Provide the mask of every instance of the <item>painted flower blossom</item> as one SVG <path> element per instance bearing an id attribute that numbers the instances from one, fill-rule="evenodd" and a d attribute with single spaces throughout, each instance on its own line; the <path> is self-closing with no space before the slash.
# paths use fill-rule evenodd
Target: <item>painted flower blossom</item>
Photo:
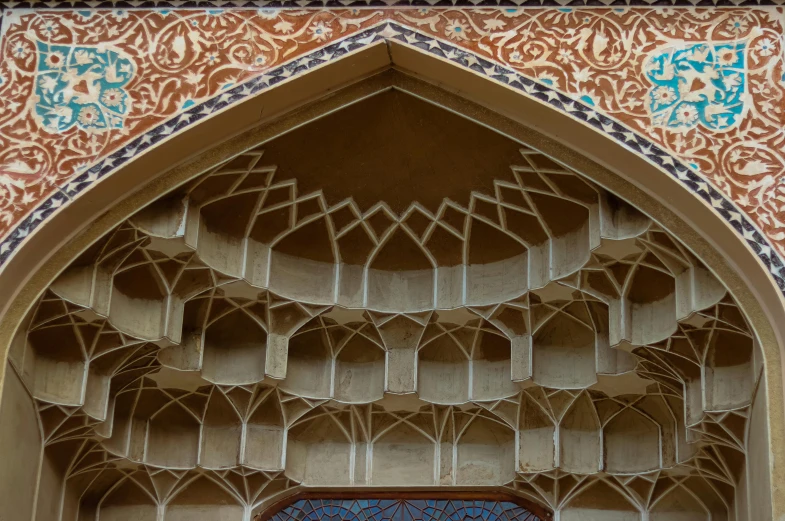
<path id="1" fill-rule="evenodd" d="M 95 125 L 100 119 L 100 114 L 94 106 L 85 106 L 80 110 L 78 118 L 79 121 L 82 125 L 87 126 Z"/>
<path id="2" fill-rule="evenodd" d="M 746 31 L 750 22 L 742 16 L 736 16 L 730 18 L 726 25 L 726 29 L 730 32 L 736 34 L 742 33 Z"/>
<path id="3" fill-rule="evenodd" d="M 687 125 L 691 124 L 697 120 L 698 116 L 698 112 L 694 105 L 690 104 L 682 104 L 676 111 L 676 119 L 681 123 Z"/>
<path id="4" fill-rule="evenodd" d="M 654 89 L 651 93 L 652 100 L 656 107 L 669 104 L 677 99 L 676 93 L 672 87 L 666 86 L 661 86 Z"/>
<path id="5" fill-rule="evenodd" d="M 773 41 L 769 38 L 765 38 L 761 40 L 756 44 L 755 49 L 758 55 L 766 57 L 771 56 L 775 51 L 775 45 Z"/>
<path id="6" fill-rule="evenodd" d="M 323 22 L 320 21 L 313 24 L 309 27 L 309 31 L 314 39 L 320 42 L 326 41 L 331 35 L 333 30 Z"/>
<path id="7" fill-rule="evenodd" d="M 254 64 L 257 66 L 264 66 L 267 62 L 267 57 L 262 54 L 258 54 L 254 59 Z"/>
<path id="8" fill-rule="evenodd" d="M 738 60 L 738 56 L 734 49 L 728 48 L 719 49 L 716 53 L 716 60 L 719 65 L 728 66 L 733 65 Z"/>
<path id="9" fill-rule="evenodd" d="M 24 42 L 19 42 L 12 47 L 11 53 L 14 57 L 19 58 L 25 58 L 30 52 L 29 46 Z"/>
<path id="10" fill-rule="evenodd" d="M 42 30 L 49 35 L 53 35 L 58 34 L 59 28 L 54 21 L 50 20 L 46 20 L 41 27 Z"/>
<path id="11" fill-rule="evenodd" d="M 48 54 L 45 60 L 46 65 L 52 68 L 58 69 L 63 67 L 65 63 L 65 57 L 61 52 L 55 51 Z"/>
<path id="12" fill-rule="evenodd" d="M 468 38 L 467 30 L 468 30 L 467 26 L 462 22 L 456 19 L 454 19 L 449 21 L 445 29 L 445 32 L 448 37 L 453 40 L 467 40 Z"/>
<path id="13" fill-rule="evenodd" d="M 574 59 L 572 50 L 563 48 L 559 49 L 557 59 L 561 62 L 566 64 L 572 62 Z"/>
<path id="14" fill-rule="evenodd" d="M 130 15 L 129 11 L 125 10 L 113 10 L 111 14 L 115 19 L 115 20 L 120 21 L 127 19 Z"/>
<path id="15" fill-rule="evenodd" d="M 122 102 L 123 98 L 123 94 L 120 90 L 115 88 L 112 88 L 105 91 L 101 98 L 102 103 L 108 107 L 115 107 L 119 106 Z"/>

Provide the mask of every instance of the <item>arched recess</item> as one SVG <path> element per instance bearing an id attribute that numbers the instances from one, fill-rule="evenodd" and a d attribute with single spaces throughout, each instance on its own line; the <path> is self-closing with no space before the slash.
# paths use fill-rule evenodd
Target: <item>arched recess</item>
<path id="1" fill-rule="evenodd" d="M 771 454 L 774 461 L 760 460 L 766 468 L 783 469 L 783 448 L 771 443 L 785 434 L 782 411 L 781 337 L 770 324 L 785 323 L 782 296 L 748 244 L 704 202 L 642 155 L 611 141 L 609 137 L 559 111 L 561 103 L 551 106 L 506 85 L 416 47 L 380 36 L 376 43 L 360 46 L 339 60 L 292 79 L 210 117 L 139 155 L 57 212 L 29 237 L 0 273 L 0 298 L 7 303 L 0 327 L 0 346 L 13 349 L 12 338 L 30 307 L 56 275 L 93 241 L 145 204 L 225 159 L 354 100 L 370 95 L 391 79 L 383 76 L 350 87 L 320 103 L 307 103 L 339 87 L 392 67 L 445 87 L 446 91 L 427 86 L 417 93 L 509 136 L 529 142 L 613 192 L 618 192 L 682 239 L 692 251 L 700 252 L 702 260 L 730 290 L 745 310 L 765 355 L 766 387 L 758 390 L 757 420 L 766 436 L 756 454 Z M 771 505 L 774 514 L 785 512 L 774 490 L 774 483 L 785 482 L 773 473 L 760 476 L 765 484 L 758 489 L 772 491 L 762 504 Z M 399 77 L 395 80 L 405 85 L 409 80 Z M 209 148 L 222 141 L 222 147 Z"/>

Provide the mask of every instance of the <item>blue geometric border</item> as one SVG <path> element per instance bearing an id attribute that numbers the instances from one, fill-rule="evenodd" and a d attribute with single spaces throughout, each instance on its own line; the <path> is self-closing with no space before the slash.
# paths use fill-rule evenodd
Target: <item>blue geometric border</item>
<path id="1" fill-rule="evenodd" d="M 400 24 L 385 21 L 375 26 L 280 66 L 193 107 L 154 128 L 108 156 L 71 181 L 45 201 L 21 222 L 0 245 L 0 268 L 32 232 L 70 199 L 74 199 L 93 184 L 116 170 L 139 153 L 211 115 L 290 78 L 382 40 L 393 39 L 420 49 L 492 79 L 548 104 L 563 113 L 587 124 L 666 171 L 696 195 L 708 203 L 738 232 L 767 268 L 780 290 L 785 295 L 785 265 L 767 240 L 734 204 L 690 168 L 650 141 L 638 135 L 617 121 L 598 113 L 591 107 L 557 92 L 548 86 L 525 77 L 509 69 L 453 45 Z"/>

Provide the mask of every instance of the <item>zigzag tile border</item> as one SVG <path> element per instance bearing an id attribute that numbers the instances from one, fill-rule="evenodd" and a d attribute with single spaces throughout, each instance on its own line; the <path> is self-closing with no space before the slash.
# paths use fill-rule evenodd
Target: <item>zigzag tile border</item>
<path id="1" fill-rule="evenodd" d="M 650 141 L 638 135 L 619 122 L 596 112 L 592 107 L 570 98 L 541 83 L 537 82 L 470 52 L 401 24 L 385 21 L 373 27 L 335 42 L 309 54 L 286 63 L 187 110 L 132 141 L 102 160 L 74 179 L 43 202 L 12 231 L 0 245 L 0 268 L 32 232 L 67 202 L 141 152 L 203 119 L 291 77 L 304 73 L 316 66 L 330 62 L 381 40 L 393 39 L 448 60 L 481 75 L 504 84 L 541 101 L 608 136 L 619 144 L 637 153 L 679 181 L 692 192 L 708 203 L 739 233 L 768 269 L 780 290 L 785 294 L 785 265 L 770 243 L 734 204 L 690 168 Z"/>

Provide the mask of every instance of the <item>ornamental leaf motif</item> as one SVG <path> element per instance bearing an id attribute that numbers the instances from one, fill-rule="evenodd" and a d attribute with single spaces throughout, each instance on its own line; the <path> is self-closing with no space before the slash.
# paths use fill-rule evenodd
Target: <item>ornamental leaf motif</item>
<path id="1" fill-rule="evenodd" d="M 133 77 L 135 69 L 131 59 L 117 51 L 95 47 L 58 45 L 37 41 L 36 45 L 38 57 L 35 85 L 36 98 L 35 113 L 40 124 L 52 132 L 62 132 L 74 126 L 87 130 L 99 131 L 122 128 L 131 104 L 129 95 L 124 88 Z"/>
<path id="2" fill-rule="evenodd" d="M 747 74 L 745 56 L 745 42 L 701 43 L 661 49 L 652 54 L 645 69 L 646 76 L 653 85 L 649 92 L 648 105 L 653 125 L 674 130 L 688 130 L 700 125 L 712 131 L 725 131 L 735 126 L 743 119 L 746 109 Z"/>

